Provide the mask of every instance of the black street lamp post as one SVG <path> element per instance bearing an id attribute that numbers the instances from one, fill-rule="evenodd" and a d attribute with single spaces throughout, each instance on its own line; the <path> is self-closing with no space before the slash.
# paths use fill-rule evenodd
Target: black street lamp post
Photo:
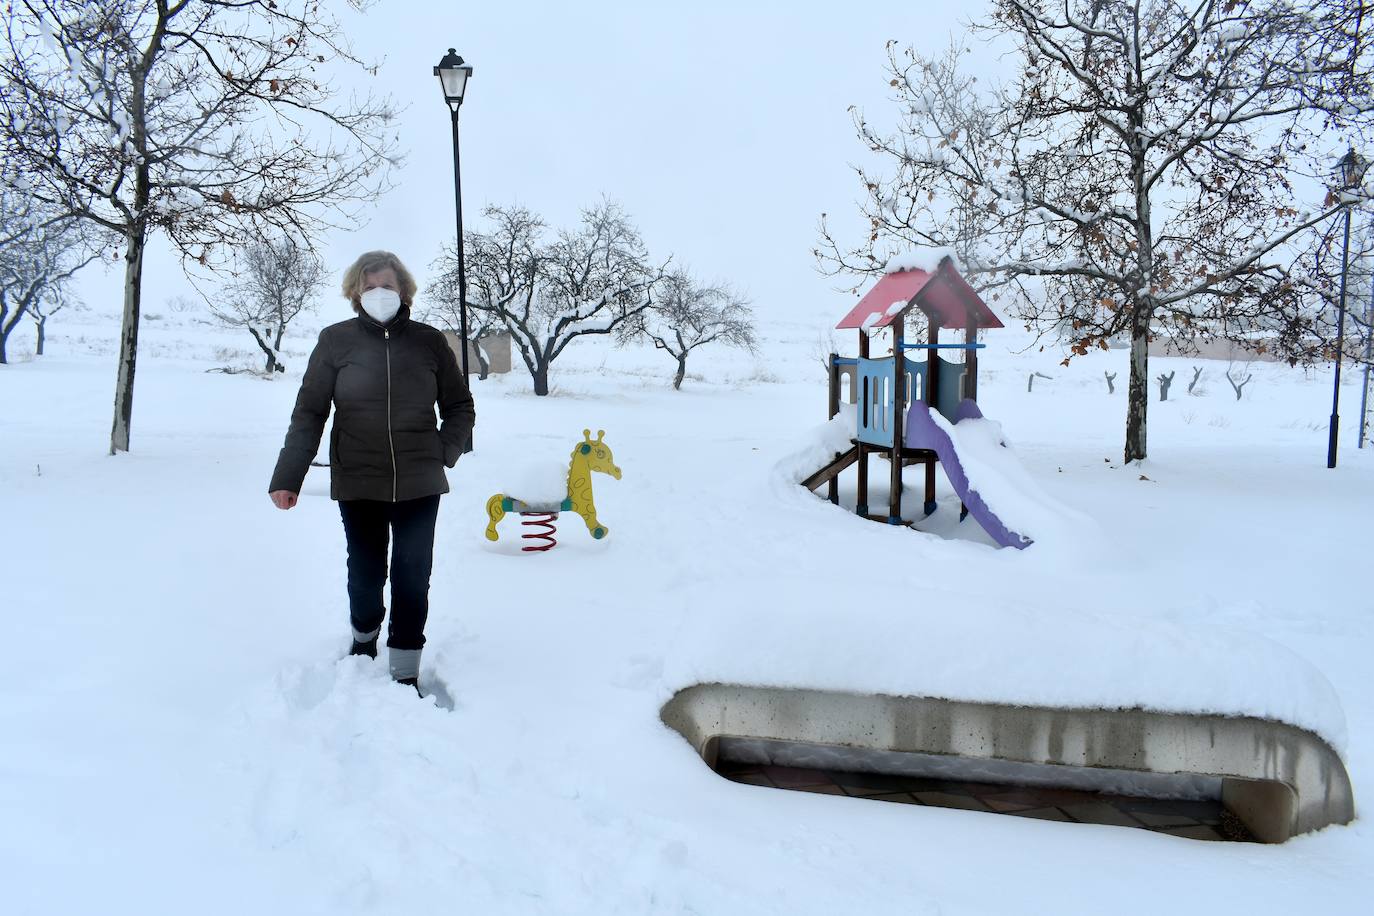
<path id="1" fill-rule="evenodd" d="M 460 316 L 460 335 L 462 339 L 462 371 L 466 382 L 470 378 L 468 351 L 470 345 L 467 316 L 465 258 L 464 252 L 459 133 L 459 112 L 464 96 L 467 82 L 474 70 L 451 47 L 432 72 L 440 79 L 445 101 L 451 112 L 454 164 L 456 214 L 457 231 L 456 243 L 459 277 Z M 473 446 L 471 434 L 463 451 L 471 453 Z"/>
<path id="2" fill-rule="evenodd" d="M 1327 465 L 1328 469 L 1336 467 L 1339 423 L 1339 402 L 1345 318 L 1345 307 L 1348 265 L 1348 252 L 1351 217 L 1351 207 L 1346 206 L 1345 213 L 1342 265 L 1338 311 L 1338 326 L 1332 412 L 1329 423 L 1329 435 Z M 1352 146 L 1338 164 L 1338 175 L 1342 190 L 1348 192 L 1360 187 L 1368 162 L 1358 155 Z"/>

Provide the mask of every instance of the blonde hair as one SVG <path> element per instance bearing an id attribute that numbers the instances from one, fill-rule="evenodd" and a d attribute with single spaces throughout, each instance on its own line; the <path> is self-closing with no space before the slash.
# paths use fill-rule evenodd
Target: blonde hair
<path id="1" fill-rule="evenodd" d="M 403 306 L 408 307 L 412 305 L 417 288 L 417 283 L 411 274 L 396 255 L 387 251 L 378 250 L 364 253 L 345 271 L 342 283 L 342 293 L 351 303 L 355 311 L 361 311 L 361 295 L 364 276 L 390 268 L 394 270 L 398 283 L 398 292 Z"/>

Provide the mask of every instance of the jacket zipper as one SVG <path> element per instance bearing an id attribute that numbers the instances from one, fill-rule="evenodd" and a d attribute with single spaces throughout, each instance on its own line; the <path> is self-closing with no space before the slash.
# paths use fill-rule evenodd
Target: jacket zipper
<path id="1" fill-rule="evenodd" d="M 389 338 L 389 330 L 383 328 L 386 345 L 387 389 L 387 418 L 389 446 L 393 471 L 393 482 L 392 503 L 396 502 L 397 496 L 397 467 L 392 429 L 391 408 L 391 368 Z"/>

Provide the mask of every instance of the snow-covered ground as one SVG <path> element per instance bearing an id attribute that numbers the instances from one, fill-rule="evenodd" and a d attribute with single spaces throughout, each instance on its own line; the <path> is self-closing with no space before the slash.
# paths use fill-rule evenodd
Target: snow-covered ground
<path id="1" fill-rule="evenodd" d="M 1169 403 L 1151 403 L 1149 462 L 1121 467 L 1125 354 L 1103 353 L 1064 368 L 1008 331 L 985 351 L 979 397 L 1045 495 L 1087 517 L 1085 524 L 1020 551 L 992 549 L 946 490 L 928 534 L 864 523 L 786 483 L 787 464 L 825 419 L 825 387 L 814 342 L 824 323 L 768 324 L 763 357 L 702 353 L 683 392 L 670 390 L 671 362 L 659 354 L 582 340 L 555 367 L 553 397 L 533 398 L 523 372 L 477 384 L 476 451 L 459 463 L 441 510 L 422 700 L 387 681 L 384 664 L 349 658 L 342 533 L 324 470 L 312 471 L 297 509 L 277 512 L 264 493 L 313 335 L 302 325 L 282 379 L 205 373 L 246 359 L 248 341 L 169 312 L 145 324 L 130 455 L 106 457 L 117 328 L 107 315 L 59 316 L 45 357 L 0 368 L 0 560 L 11 643 L 0 672 L 0 870 L 4 913 L 1090 913 L 1359 912 L 1374 893 L 1374 837 L 1362 819 L 1275 847 L 1198 842 L 1151 833 L 758 789 L 715 777 L 657 714 L 674 690 L 708 679 L 1045 703 L 1101 703 L 1272 715 L 1319 731 L 1343 752 L 1358 797 L 1374 777 L 1374 609 L 1368 561 L 1374 451 L 1354 449 L 1358 386 L 1348 385 L 1340 469 L 1324 468 L 1330 374 L 1263 364 L 1237 403 L 1218 363 L 1206 364 L 1205 397 L 1186 395 L 1187 360 L 1154 360 L 1154 370 L 1180 370 Z M 594 542 L 574 515 L 559 519 L 559 548 L 542 556 L 519 555 L 516 518 L 489 544 L 483 506 L 519 463 L 565 458 L 585 428 L 604 429 L 624 478 L 595 477 L 597 509 L 610 537 Z M 1118 372 L 1117 394 L 1108 397 L 1102 370 Z"/>

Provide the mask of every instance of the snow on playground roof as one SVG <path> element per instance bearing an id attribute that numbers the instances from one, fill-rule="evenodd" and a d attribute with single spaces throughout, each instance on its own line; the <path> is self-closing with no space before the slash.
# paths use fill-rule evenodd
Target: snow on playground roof
<path id="1" fill-rule="evenodd" d="M 878 281 L 836 327 L 840 329 L 877 328 L 887 327 L 898 314 L 904 314 L 914 304 L 939 321 L 941 327 L 965 328 L 968 316 L 972 314 L 978 328 L 1000 328 L 1005 326 L 960 275 L 949 256 L 944 255 L 934 270 L 917 268 L 907 269 L 907 259 L 895 258 L 887 265 L 893 270 Z M 907 303 L 907 308 L 895 310 L 891 307 L 898 301 Z"/>

